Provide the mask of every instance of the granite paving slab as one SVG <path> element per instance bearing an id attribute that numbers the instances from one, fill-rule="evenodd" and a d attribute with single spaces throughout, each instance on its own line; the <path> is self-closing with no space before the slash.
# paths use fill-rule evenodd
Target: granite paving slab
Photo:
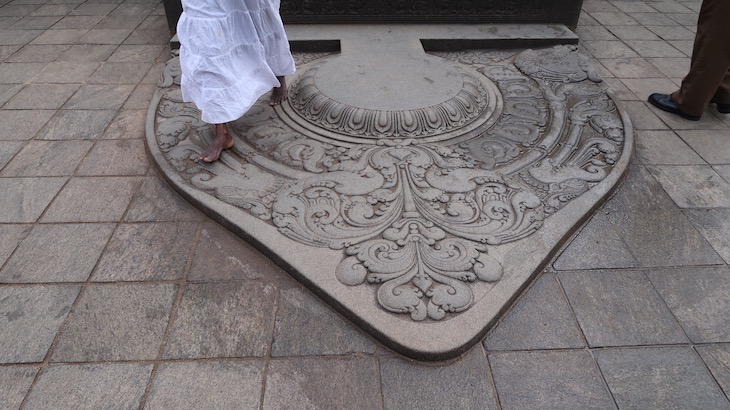
<path id="1" fill-rule="evenodd" d="M 140 177 L 75 177 L 70 180 L 44 215 L 42 221 L 46 223 L 61 222 L 116 222 L 121 219 L 133 196 L 142 182 Z"/>
<path id="2" fill-rule="evenodd" d="M 0 105 L 4 104 L 11 98 L 20 91 L 24 86 L 20 84 L 2 84 L 0 87 Z"/>
<path id="3" fill-rule="evenodd" d="M 274 315 L 277 292 L 274 286 L 257 282 L 239 282 L 237 283 L 205 283 L 188 285 L 178 308 L 165 350 L 164 357 L 168 359 L 175 358 L 258 357 L 264 356 L 269 351 L 270 339 L 274 323 Z"/>
<path id="4" fill-rule="evenodd" d="M 76 174 L 80 176 L 96 176 L 111 175 L 124 176 L 145 175 L 149 167 L 145 152 L 144 141 L 140 139 L 135 140 L 129 139 L 122 139 L 120 140 L 108 140 L 98 141 L 93 148 L 84 159 Z"/>
<path id="5" fill-rule="evenodd" d="M 506 409 L 541 408 L 578 409 L 614 409 L 614 403 L 590 354 L 583 350 L 547 351 L 493 353 L 488 356 L 501 406 Z"/>
<path id="6" fill-rule="evenodd" d="M 4 141 L 9 140 L 31 140 L 37 133 L 56 112 L 52 110 L 0 110 L 0 140 Z"/>
<path id="7" fill-rule="evenodd" d="M 81 62 L 85 61 L 88 62 L 103 62 L 116 50 L 117 46 L 115 45 L 76 44 L 69 47 L 56 61 Z"/>
<path id="8" fill-rule="evenodd" d="M 144 138 L 145 135 L 144 126 L 146 111 L 142 110 L 119 110 L 114 118 L 105 130 L 102 136 L 102 139 L 139 139 Z"/>
<path id="9" fill-rule="evenodd" d="M 519 299 L 517 303 L 487 335 L 484 341 L 484 347 L 489 351 L 519 350 L 574 349 L 586 347 L 586 343 L 573 313 L 554 274 L 544 273 L 537 279 L 535 284 Z"/>
<path id="10" fill-rule="evenodd" d="M 344 355 L 355 353 L 373 354 L 376 348 L 376 344 L 341 317 L 323 305 L 312 295 L 300 289 L 286 289 L 280 291 L 277 307 L 277 317 L 275 322 L 274 335 L 271 351 L 272 356 Z"/>
<path id="11" fill-rule="evenodd" d="M 229 128 L 237 144 L 209 166 L 194 159 L 211 138 L 211 127 L 200 121 L 198 109 L 181 101 L 177 58 L 170 60 L 148 114 L 147 142 L 154 161 L 171 185 L 205 212 L 254 244 L 356 323 L 397 351 L 421 359 L 446 359 L 461 354 L 480 339 L 560 245 L 610 193 L 625 173 L 634 146 L 629 118 L 618 109 L 587 59 L 572 46 L 526 50 L 425 51 L 451 47 L 502 45 L 510 38 L 523 45 L 570 41 L 572 34 L 551 26 L 468 26 L 446 29 L 436 26 L 297 26 L 288 33 L 294 44 L 339 39 L 341 53 L 298 53 L 299 72 L 290 79 L 290 100 L 273 110 L 263 100 Z M 362 73 L 353 83 L 348 66 Z M 376 62 L 385 57 L 392 63 L 385 67 Z M 568 65 L 554 66 L 552 61 L 568 61 Z"/>
<path id="12" fill-rule="evenodd" d="M 80 286 L 20 286 L 0 285 L 0 326 L 3 330 L 0 334 L 0 363 L 30 363 L 43 361 L 70 309 L 80 291 Z"/>
<path id="13" fill-rule="evenodd" d="M 22 141 L 0 141 L 0 170 L 2 170 L 8 163 L 26 144 Z"/>
<path id="14" fill-rule="evenodd" d="M 49 64 L 33 79 L 34 83 L 71 83 L 76 84 L 83 83 L 99 68 L 99 63 L 95 62 L 58 62 Z"/>
<path id="15" fill-rule="evenodd" d="M 36 225 L 0 272 L 0 281 L 4 283 L 80 282 L 86 281 L 89 276 L 114 229 L 114 224 L 57 224 L 52 225 Z"/>
<path id="16" fill-rule="evenodd" d="M 589 345 L 593 347 L 631 345 L 668 344 L 686 343 L 687 339 L 681 328 L 652 285 L 642 271 L 623 271 L 619 272 L 605 271 L 575 272 L 561 272 L 558 276 Z"/>
<path id="17" fill-rule="evenodd" d="M 4 105 L 4 109 L 38 109 L 47 110 L 60 108 L 76 91 L 80 86 L 76 84 L 28 84 Z"/>
<path id="18" fill-rule="evenodd" d="M 158 369 L 144 408 L 149 410 L 168 408 L 198 410 L 208 409 L 261 408 L 261 394 L 264 371 L 264 364 L 263 360 L 249 359 L 245 361 L 186 362 L 161 364 Z"/>
<path id="19" fill-rule="evenodd" d="M 714 409 L 727 409 L 728 405 L 726 399 L 695 351 L 688 347 L 654 347 L 652 348 L 632 348 L 599 350 L 594 353 L 600 369 L 619 408 L 669 408 L 676 409 L 691 408 Z"/>
<path id="20" fill-rule="evenodd" d="M 181 221 L 200 221 L 204 216 L 195 208 L 176 193 L 155 173 L 151 175 L 146 177 L 140 189 L 132 201 L 125 216 L 125 222 Z"/>
<path id="21" fill-rule="evenodd" d="M 5 410 L 11 410 L 19 408 L 38 371 L 38 367 L 0 367 L 0 396 L 4 400 L 0 404 L 0 409 Z"/>
<path id="22" fill-rule="evenodd" d="M 21 241 L 27 236 L 32 227 L 27 225 L 3 224 L 0 227 L 0 267 L 2 267 Z"/>
<path id="23" fill-rule="evenodd" d="M 730 300 L 726 296 L 730 294 L 730 269 L 725 267 L 720 268 L 696 267 L 694 268 L 684 268 L 670 269 L 651 272 L 648 276 L 655 288 L 679 322 L 692 343 L 707 343 L 730 342 Z"/>
<path id="24" fill-rule="evenodd" d="M 458 362 L 445 366 L 430 366 L 394 357 L 383 358 L 380 362 L 381 383 L 384 409 L 426 408 L 497 409 L 496 395 L 485 355 L 482 349 L 477 346 L 464 355 Z"/>
<path id="25" fill-rule="evenodd" d="M 140 364 L 126 364 L 54 365 L 46 367 L 41 374 L 35 387 L 29 396 L 25 407 L 29 408 L 80 409 L 99 409 L 104 408 L 129 409 L 138 408 L 152 370 L 152 365 Z"/>
<path id="26" fill-rule="evenodd" d="M 178 285 L 123 284 L 125 285 L 88 285 L 66 323 L 51 357 L 51 362 L 72 362 L 150 360 L 157 358 L 170 316 Z"/>
<path id="27" fill-rule="evenodd" d="M 648 166 L 647 168 L 662 186 L 676 204 L 681 208 L 730 208 L 730 183 L 721 178 L 709 165 L 697 165 L 695 166 Z"/>
<path id="28" fill-rule="evenodd" d="M 730 344 L 720 344 L 716 345 L 697 346 L 697 350 L 703 360 L 708 367 L 715 379 L 724 391 L 726 396 L 730 396 Z"/>
<path id="29" fill-rule="evenodd" d="M 637 158 L 641 163 L 649 165 L 703 165 L 707 163 L 698 155 L 696 151 L 679 138 L 675 132 L 671 131 L 660 131 L 642 131 L 637 133 L 636 140 L 636 150 Z"/>
<path id="30" fill-rule="evenodd" d="M 71 176 L 94 143 L 90 141 L 43 141 L 35 140 L 29 142 L 0 173 L 1 177 L 30 177 L 53 176 Z"/>
<path id="31" fill-rule="evenodd" d="M 0 83 L 5 84 L 22 84 L 31 81 L 46 65 L 42 63 L 2 63 L 0 66 Z"/>
<path id="32" fill-rule="evenodd" d="M 81 86 L 74 96 L 67 102 L 63 108 L 70 110 L 104 110 L 109 109 L 114 110 L 118 110 L 124 103 L 135 87 L 129 84 L 115 85 L 89 84 Z"/>
<path id="33" fill-rule="evenodd" d="M 701 156 L 708 163 L 712 165 L 726 164 L 730 164 L 730 142 L 727 137 L 727 130 L 703 131 L 680 131 L 678 135 Z"/>
<path id="34" fill-rule="evenodd" d="M 730 263 L 730 238 L 727 234 L 730 230 L 730 210 L 726 209 L 709 209 L 707 210 L 690 210 L 685 213 L 691 222 L 719 255 L 724 259 L 726 263 Z"/>
<path id="35" fill-rule="evenodd" d="M 116 113 L 114 110 L 105 110 L 85 109 L 81 110 L 69 109 L 57 110 L 53 117 L 37 135 L 37 139 L 44 140 L 69 140 L 98 139 L 101 135 Z"/>
<path id="36" fill-rule="evenodd" d="M 0 192 L 4 193 L 0 197 L 0 208 L 4 211 L 0 213 L 0 223 L 33 223 L 38 219 L 55 196 L 59 192 L 68 179 L 64 177 L 46 177 L 44 178 L 0 178 Z"/>
<path id="37" fill-rule="evenodd" d="M 7 62 L 22 63 L 28 63 L 53 62 L 66 50 L 71 46 L 67 45 L 25 45 L 25 46 L 6 60 Z"/>
<path id="38" fill-rule="evenodd" d="M 75 44 L 89 29 L 84 28 L 75 29 L 58 29 L 48 30 L 39 35 L 30 44 Z"/>
<path id="39" fill-rule="evenodd" d="M 348 357 L 346 358 L 296 358 L 272 359 L 269 363 L 263 400 L 262 409 L 302 408 L 320 408 L 337 409 L 346 408 L 355 410 L 364 409 L 382 409 L 382 399 L 375 392 L 379 391 L 378 380 L 378 370 L 376 361 L 370 357 Z"/>

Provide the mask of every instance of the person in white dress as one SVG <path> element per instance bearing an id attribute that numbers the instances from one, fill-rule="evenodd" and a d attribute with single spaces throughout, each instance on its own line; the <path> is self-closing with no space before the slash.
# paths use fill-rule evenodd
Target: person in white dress
<path id="1" fill-rule="evenodd" d="M 183 12 L 177 24 L 177 34 L 180 42 L 181 88 L 184 101 L 194 103 L 201 112 L 201 119 L 210 124 L 215 124 L 216 135 L 212 143 L 200 156 L 200 160 L 207 162 L 216 161 L 223 150 L 232 147 L 234 142 L 227 130 L 226 124 L 243 116 L 260 97 L 271 90 L 270 105 L 278 105 L 287 98 L 285 76 L 295 73 L 295 66 L 279 12 L 280 0 L 182 0 Z"/>

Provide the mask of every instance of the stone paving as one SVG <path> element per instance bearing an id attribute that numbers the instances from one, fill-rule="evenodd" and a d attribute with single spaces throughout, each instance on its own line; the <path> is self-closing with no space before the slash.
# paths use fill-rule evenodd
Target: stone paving
<path id="1" fill-rule="evenodd" d="M 447 363 L 420 363 L 406 360 L 375 342 L 328 307 L 253 248 L 214 223 L 171 191 L 148 162 L 144 146 L 144 117 L 163 66 L 170 56 L 164 10 L 158 1 L 0 0 L 0 334 L 0 408 L 532 408 L 730 408 L 730 120 L 710 107 L 699 122 L 689 122 L 655 110 L 644 101 L 651 92 L 673 92 L 688 67 L 699 1 L 585 1 L 578 29 L 581 45 L 631 116 L 636 132 L 636 158 L 622 189 L 597 212 L 481 342 L 463 356 Z"/>

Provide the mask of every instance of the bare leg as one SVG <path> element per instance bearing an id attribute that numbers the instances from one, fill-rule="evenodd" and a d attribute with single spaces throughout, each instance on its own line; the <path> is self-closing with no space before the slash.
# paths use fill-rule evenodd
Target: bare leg
<path id="1" fill-rule="evenodd" d="M 272 93 L 269 104 L 272 106 L 275 106 L 280 104 L 288 98 L 288 92 L 286 84 L 285 76 L 276 76 L 280 83 L 280 87 L 276 87 L 272 89 Z"/>
<path id="2" fill-rule="evenodd" d="M 216 161 L 219 157 L 221 152 L 226 149 L 231 148 L 234 144 L 234 142 L 227 130 L 226 124 L 215 124 L 216 135 L 212 143 L 199 157 L 202 161 L 209 163 Z"/>

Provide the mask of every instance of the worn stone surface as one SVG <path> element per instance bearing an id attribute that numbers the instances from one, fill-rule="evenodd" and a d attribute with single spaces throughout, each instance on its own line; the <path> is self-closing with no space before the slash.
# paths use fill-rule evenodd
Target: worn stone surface
<path id="1" fill-rule="evenodd" d="M 275 286 L 252 282 L 241 283 L 213 283 L 188 285 L 179 306 L 164 354 L 165 358 L 233 357 L 262 356 L 267 352 L 271 341 L 270 337 L 274 322 L 274 308 L 277 294 Z"/>
<path id="2" fill-rule="evenodd" d="M 12 98 L 8 102 L 4 107 L 8 109 L 58 109 L 75 93 L 79 86 L 75 84 L 28 84 Z"/>
<path id="3" fill-rule="evenodd" d="M 650 166 L 648 169 L 678 206 L 682 208 L 725 208 L 730 207 L 730 184 L 714 172 L 710 166 Z"/>
<path id="4" fill-rule="evenodd" d="M 375 352 L 376 345 L 358 329 L 338 315 L 323 305 L 312 295 L 305 291 L 298 289 L 287 289 L 281 291 L 277 305 L 277 312 L 274 331 L 274 338 L 271 350 L 271 356 L 339 355 L 343 354 L 362 353 L 371 354 Z"/>
<path id="5" fill-rule="evenodd" d="M 43 222 L 115 222 L 120 220 L 141 182 L 141 178 L 129 177 L 111 177 L 107 178 L 77 177 L 70 180 L 44 215 Z"/>
<path id="6" fill-rule="evenodd" d="M 497 409 L 496 397 L 485 355 L 481 347 L 477 346 L 471 350 L 456 363 L 435 366 L 409 361 L 395 357 L 384 358 L 380 362 L 381 383 L 384 409 L 429 408 L 491 409 Z"/>
<path id="7" fill-rule="evenodd" d="M 572 348 L 580 348 L 585 347 L 585 341 L 574 316 L 556 279 L 555 275 L 545 273 L 540 276 L 535 283 L 521 298 L 517 303 L 488 334 L 484 341 L 484 346 L 488 351 L 507 350 L 530 350 Z"/>
<path id="8" fill-rule="evenodd" d="M 643 272 L 635 271 L 612 272 L 601 271 L 597 272 L 560 272 L 559 278 L 582 329 L 591 347 L 606 346 L 661 344 L 683 343 L 687 341 L 681 328 L 656 292 Z"/>
<path id="9" fill-rule="evenodd" d="M 96 71 L 100 64 L 96 62 L 58 62 L 47 65 L 33 80 L 34 83 L 71 83 L 76 84 L 85 82 Z"/>
<path id="10" fill-rule="evenodd" d="M 260 360 L 253 359 L 244 361 L 175 363 L 168 363 L 161 365 L 158 369 L 147 400 L 145 408 L 150 409 L 192 409 L 260 408 L 264 363 Z"/>
<path id="11" fill-rule="evenodd" d="M 644 164 L 659 165 L 704 165 L 704 162 L 700 156 L 672 131 L 644 131 L 637 134 L 636 143 L 637 158 Z"/>
<path id="12" fill-rule="evenodd" d="M 67 315 L 80 290 L 80 286 L 42 286 L 24 287 L 0 285 L 0 326 L 3 330 L 0 334 L 0 363 L 27 363 L 43 361 L 60 327 Z"/>
<path id="13" fill-rule="evenodd" d="M 730 230 L 730 210 L 724 209 L 707 209 L 705 210 L 690 210 L 684 213 L 687 217 L 718 254 L 724 259 L 726 263 L 730 263 L 730 238 L 727 234 Z"/>
<path id="14" fill-rule="evenodd" d="M 62 177 L 44 178 L 0 178 L 0 192 L 4 192 L 0 197 L 0 207 L 3 211 L 0 214 L 0 223 L 31 223 L 36 221 L 40 216 L 54 197 L 66 182 L 68 178 Z"/>
<path id="15" fill-rule="evenodd" d="M 375 392 L 379 391 L 377 363 L 370 357 L 352 357 L 339 359 L 320 359 L 302 358 L 272 359 L 269 364 L 262 409 L 300 408 L 320 408 L 377 409 L 381 408 L 381 400 Z"/>
<path id="16" fill-rule="evenodd" d="M 44 369 L 28 399 L 26 408 L 81 409 L 95 409 L 106 408 L 129 409 L 138 408 L 152 370 L 152 365 L 144 364 L 90 364 L 86 365 L 50 365 Z"/>
<path id="17" fill-rule="evenodd" d="M 130 285 L 97 285 L 86 288 L 79 302 L 69 317 L 51 358 L 52 362 L 75 362 L 119 360 L 151 360 L 156 358 L 168 323 L 178 285 L 156 285 L 132 284 Z"/>
<path id="18" fill-rule="evenodd" d="M 102 139 L 139 139 L 144 137 L 144 125 L 146 112 L 142 110 L 120 110 L 104 132 Z"/>
<path id="19" fill-rule="evenodd" d="M 696 348 L 702 359 L 708 367 L 716 381 L 721 387 L 727 397 L 730 393 L 730 344 L 722 344 L 720 345 L 715 345 L 699 346 Z"/>
<path id="20" fill-rule="evenodd" d="M 727 133 L 726 130 L 702 131 L 693 131 L 683 131 L 679 132 L 680 137 L 688 143 L 694 150 L 698 152 L 700 156 L 710 164 L 726 164 L 730 163 L 730 158 L 727 157 L 727 152 L 730 151 L 730 142 L 726 137 Z"/>
<path id="21" fill-rule="evenodd" d="M 31 227 L 26 225 L 18 225 L 4 224 L 0 226 L 0 267 L 2 267 L 7 259 L 8 259 L 19 243 L 27 236 L 31 229 Z"/>
<path id="22" fill-rule="evenodd" d="M 341 30 L 334 26 L 306 27 L 294 28 L 290 37 L 297 41 L 341 38 L 342 54 L 301 54 L 299 73 L 291 79 L 289 101 L 274 109 L 261 103 L 230 127 L 237 144 L 211 166 L 194 160 L 211 138 L 209 125 L 200 121 L 197 109 L 180 101 L 177 59 L 169 60 L 158 94 L 149 111 L 148 146 L 167 179 L 202 209 L 220 218 L 293 271 L 357 323 L 403 353 L 419 358 L 442 359 L 460 354 L 481 335 L 565 235 L 610 191 L 627 167 L 632 144 L 631 127 L 599 84 L 600 77 L 574 47 L 562 46 L 537 50 L 489 52 L 425 53 L 417 39 L 434 35 L 455 41 L 490 41 L 499 38 L 544 38 L 550 27 L 461 27 L 457 30 L 418 26 L 390 26 L 388 31 L 367 26 Z M 345 66 L 363 71 L 354 83 Z M 578 124 L 569 132 L 547 123 Z M 375 54 L 391 59 L 387 67 L 376 63 Z M 532 249 L 532 258 L 514 258 L 524 249 Z M 551 147 L 543 151 L 524 149 L 541 144 Z M 348 81 L 362 93 L 340 87 Z M 539 162 L 547 154 L 551 162 Z"/>
<path id="23" fill-rule="evenodd" d="M 622 240 L 604 213 L 598 211 L 580 232 L 577 238 L 562 253 L 553 264 L 555 270 L 573 270 L 615 268 L 624 268 L 637 267 L 638 263 L 627 246 Z M 587 254 L 594 255 L 587 259 Z"/>
<path id="24" fill-rule="evenodd" d="M 644 166 L 632 165 L 629 170 L 625 180 L 620 189 L 602 208 L 610 215 L 611 213 L 633 211 L 642 213 L 647 211 L 664 210 L 673 210 L 677 208 L 675 204 Z"/>
<path id="25" fill-rule="evenodd" d="M 114 229 L 114 224 L 55 224 L 51 225 L 36 225 L 0 272 L 0 281 L 7 283 L 79 282 L 85 282 L 89 276 Z"/>
<path id="26" fill-rule="evenodd" d="M 727 401 L 696 353 L 689 347 L 661 347 L 657 348 L 608 349 L 596 351 L 595 356 L 602 373 L 619 408 L 687 408 L 720 409 L 727 408 Z"/>
<path id="27" fill-rule="evenodd" d="M 104 251 L 93 274 L 92 280 L 102 282 L 168 280 L 177 280 L 183 277 L 196 237 L 197 223 L 183 223 L 144 223 L 119 225 Z"/>
<path id="28" fill-rule="evenodd" d="M 125 221 L 132 222 L 173 221 L 197 221 L 202 219 L 203 215 L 196 209 L 171 189 L 156 173 L 145 178 L 144 182 L 131 203 L 125 217 Z"/>
<path id="29" fill-rule="evenodd" d="M 122 139 L 124 140 L 102 141 L 98 141 L 86 157 L 83 163 L 79 168 L 76 175 L 83 176 L 116 175 L 145 175 L 148 165 L 143 140 L 134 140 Z"/>
<path id="30" fill-rule="evenodd" d="M 730 297 L 730 268 L 716 268 L 698 267 L 693 268 L 667 269 L 650 273 L 649 278 L 657 291 L 682 326 L 687 335 L 693 343 L 705 343 L 730 342 Z"/>
<path id="31" fill-rule="evenodd" d="M 120 108 L 134 88 L 134 86 L 129 84 L 115 85 L 89 84 L 80 87 L 71 99 L 67 102 L 63 108 L 68 109 L 85 109 L 89 110 L 104 109 L 116 110 Z"/>
<path id="32" fill-rule="evenodd" d="M 38 371 L 38 367 L 14 367 L 0 367 L 0 397 L 2 397 L 2 403 L 0 403 L 0 409 L 5 410 L 10 410 L 19 408 Z"/>
<path id="33" fill-rule="evenodd" d="M 37 138 L 48 140 L 66 140 L 89 139 L 98 139 L 115 114 L 114 110 L 59 110 L 57 113 L 40 132 Z"/>
<path id="34" fill-rule="evenodd" d="M 536 407 L 570 409 L 601 408 L 614 408 L 611 398 L 602 380 L 598 369 L 589 353 L 581 350 L 574 351 L 493 353 L 488 356 L 497 390 L 502 408 L 532 408 Z"/>
<path id="35" fill-rule="evenodd" d="M 6 168 L 0 172 L 0 176 L 30 177 L 53 176 L 71 176 L 74 172 L 83 158 L 94 143 L 90 141 L 30 141 Z"/>
<path id="36" fill-rule="evenodd" d="M 0 141 L 0 170 L 2 170 L 5 166 L 25 145 L 22 141 Z"/>

